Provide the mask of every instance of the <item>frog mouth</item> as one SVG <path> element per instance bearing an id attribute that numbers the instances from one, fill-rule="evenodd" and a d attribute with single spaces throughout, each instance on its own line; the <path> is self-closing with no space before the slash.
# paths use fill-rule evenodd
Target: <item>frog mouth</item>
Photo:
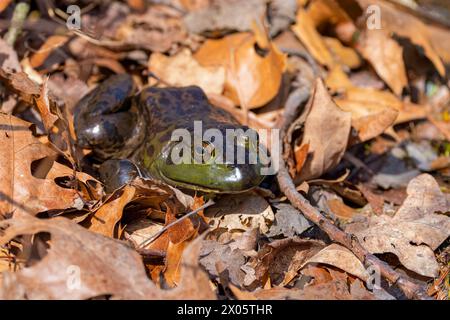
<path id="1" fill-rule="evenodd" d="M 226 194 L 235 194 L 245 192 L 257 187 L 264 177 L 258 177 L 258 183 L 251 183 L 247 181 L 243 184 L 236 183 L 234 188 L 230 188 L 230 185 L 219 186 L 218 185 L 216 189 L 214 186 L 207 186 L 202 184 L 189 182 L 185 180 L 184 181 L 175 179 L 167 176 L 162 170 L 157 170 L 159 177 L 167 183 L 176 187 L 178 187 L 207 193 Z M 234 172 L 239 172 L 238 174 L 234 173 L 234 178 L 241 179 L 240 172 L 237 168 Z M 227 178 L 217 176 L 217 180 L 224 181 L 225 185 L 227 182 Z"/>

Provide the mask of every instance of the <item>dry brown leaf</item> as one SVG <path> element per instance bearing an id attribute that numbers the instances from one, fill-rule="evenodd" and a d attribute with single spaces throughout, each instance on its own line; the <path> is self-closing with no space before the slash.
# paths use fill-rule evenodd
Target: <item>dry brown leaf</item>
<path id="1" fill-rule="evenodd" d="M 340 280 L 336 280 L 316 285 L 308 286 L 303 289 L 277 287 L 269 289 L 259 289 L 252 292 L 255 297 L 260 300 L 350 300 L 354 297 L 351 296 L 346 282 Z"/>
<path id="2" fill-rule="evenodd" d="M 5 1 L 1 1 L 0 4 L 0 13 L 4 11 L 9 5 L 12 1 L 13 0 L 3 0 Z"/>
<path id="3" fill-rule="evenodd" d="M 1 63 L 0 67 L 4 70 L 10 72 L 20 72 L 22 69 L 18 58 L 17 53 L 6 41 L 1 38 L 0 39 L 0 54 L 1 60 L 0 58 Z"/>
<path id="4" fill-rule="evenodd" d="M 0 155 L 0 190 L 1 194 L 0 201 L 0 212 L 4 214 L 16 211 L 33 214 L 48 210 L 74 208 L 81 209 L 84 203 L 77 191 L 73 189 L 62 188 L 56 184 L 54 178 L 73 175 L 73 170 L 55 162 L 51 162 L 42 178 L 37 178 L 32 175 L 31 168 L 33 161 L 45 158 L 54 159 L 57 153 L 42 143 L 32 135 L 30 128 L 31 124 L 15 117 L 0 114 L 0 146 L 1 150 Z"/>
<path id="5" fill-rule="evenodd" d="M 185 86 L 196 85 L 202 88 L 207 93 L 220 94 L 223 92 L 225 80 L 225 68 L 220 66 L 216 66 L 202 67 L 192 56 L 190 50 L 185 49 L 174 56 L 170 57 L 157 53 L 152 54 L 149 61 L 149 71 L 153 73 L 167 84 L 171 86 Z"/>
<path id="6" fill-rule="evenodd" d="M 306 261 L 304 265 L 305 266 L 309 264 L 325 264 L 330 265 L 336 267 L 365 281 L 368 279 L 369 275 L 367 271 L 362 263 L 351 251 L 344 247 L 340 245 L 336 244 L 331 244 L 320 251 Z"/>
<path id="7" fill-rule="evenodd" d="M 444 213 L 450 211 L 450 206 L 445 195 L 441 191 L 435 179 L 430 174 L 423 174 L 409 181 L 407 189 L 408 196 L 393 218 L 386 215 L 371 217 L 367 226 L 362 223 L 355 223 L 348 226 L 346 231 L 355 234 L 370 253 L 383 253 L 390 252 L 396 255 L 405 267 L 423 276 L 434 277 L 438 275 L 439 268 L 433 252 L 450 234 L 450 218 L 438 212 Z"/>
<path id="8" fill-rule="evenodd" d="M 377 103 L 371 103 L 359 101 L 355 101 L 344 99 L 337 99 L 335 100 L 339 107 L 346 111 L 351 112 L 352 116 L 352 126 L 356 129 L 358 137 L 358 142 L 363 142 L 371 139 L 381 134 L 393 124 L 398 114 L 398 111 L 385 105 Z"/>
<path id="9" fill-rule="evenodd" d="M 169 241 L 166 255 L 166 263 L 164 273 L 164 277 L 169 287 L 174 287 L 180 282 L 181 278 L 181 261 L 183 252 L 187 245 L 187 241 L 177 243 L 175 244 Z"/>
<path id="10" fill-rule="evenodd" d="M 403 48 L 384 31 L 386 30 L 372 30 L 364 29 L 364 30 L 359 39 L 358 45 L 355 47 L 360 51 L 364 58 L 368 60 L 372 65 L 377 73 L 387 84 L 397 96 L 401 96 L 403 90 L 408 84 L 405 66 L 403 60 Z"/>
<path id="11" fill-rule="evenodd" d="M 127 0 L 128 5 L 133 9 L 137 11 L 144 11 L 147 6 L 147 5 L 146 1 L 142 0 Z"/>
<path id="12" fill-rule="evenodd" d="M 309 143 L 306 143 L 294 149 L 294 154 L 296 167 L 295 169 L 297 173 L 300 173 L 307 158 L 307 157 L 309 150 Z"/>
<path id="13" fill-rule="evenodd" d="M 209 219 L 209 223 L 213 229 L 220 228 L 225 228 L 230 231 L 237 230 L 249 230 L 258 228 L 262 234 L 266 233 L 269 229 L 269 224 L 274 221 L 274 214 L 269 203 L 261 196 L 255 193 L 243 193 L 245 194 L 226 195 L 219 199 L 215 205 L 205 210 L 205 216 Z"/>
<path id="14" fill-rule="evenodd" d="M 433 116 L 428 116 L 429 121 L 446 137 L 446 139 L 450 141 L 450 123 L 449 121 L 441 120 L 437 120 L 432 117 Z"/>
<path id="15" fill-rule="evenodd" d="M 311 107 L 306 119 L 302 145 L 309 143 L 309 155 L 300 173 L 299 179 L 304 180 L 315 178 L 319 176 L 339 163 L 346 149 L 351 127 L 351 114 L 340 109 L 333 101 L 321 80 L 317 80 L 315 88 L 310 101 Z"/>
<path id="16" fill-rule="evenodd" d="M 206 31 L 227 30 L 247 31 L 251 30 L 252 22 L 260 20 L 265 15 L 266 7 L 266 0 L 249 0 L 245 1 L 235 0 L 220 0 L 218 1 L 213 1 L 208 6 L 201 9 L 189 12 L 184 18 L 184 21 L 188 29 L 192 33 L 202 33 Z M 239 14 L 235 14 L 238 6 Z"/>
<path id="17" fill-rule="evenodd" d="M 388 92 L 367 88 L 361 88 L 353 87 L 348 89 L 340 98 L 335 99 L 336 104 L 342 109 L 351 113 L 352 119 L 352 125 L 357 131 L 359 141 L 363 142 L 375 137 L 382 133 L 394 123 L 402 106 L 402 102 L 398 100 L 395 96 Z"/>
<path id="18" fill-rule="evenodd" d="M 351 22 L 350 18 L 347 14 L 339 5 L 336 0 L 311 0 L 307 9 L 307 13 L 310 18 L 314 23 L 316 27 L 329 22 L 333 24 L 333 25 Z"/>
<path id="19" fill-rule="evenodd" d="M 263 31 L 255 27 L 254 34 L 248 33 L 238 33 L 227 36 L 219 40 L 207 40 L 203 46 L 196 52 L 195 57 L 203 66 L 220 66 L 225 67 L 226 71 L 225 96 L 231 98 L 233 102 L 246 108 L 257 108 L 267 103 L 278 93 L 281 83 L 283 73 L 286 67 L 286 56 L 280 52 L 274 44 L 268 41 Z M 264 53 L 257 51 L 255 46 L 259 46 Z"/>
<path id="20" fill-rule="evenodd" d="M 182 263 L 182 280 L 178 287 L 172 290 L 166 291 L 158 289 L 147 277 L 141 258 L 138 253 L 122 242 L 91 232 L 65 218 L 56 218 L 49 220 L 42 220 L 29 216 L 23 216 L 0 222 L 0 227 L 3 231 L 0 240 L 2 245 L 19 235 L 49 232 L 51 237 L 51 244 L 45 256 L 35 264 L 13 273 L 9 272 L 3 273 L 3 280 L 0 295 L 2 299 L 87 299 L 107 295 L 111 295 L 113 299 L 215 299 L 215 295 L 210 289 L 208 276 L 198 267 L 198 257 L 202 239 L 201 237 L 185 250 Z"/>
<path id="21" fill-rule="evenodd" d="M 37 68 L 41 66 L 54 50 L 64 45 L 69 39 L 67 36 L 54 35 L 49 37 L 48 37 L 38 50 L 31 56 L 30 60 L 30 64 L 32 68 Z"/>
<path id="22" fill-rule="evenodd" d="M 430 35 L 430 40 L 433 46 L 437 53 L 446 64 L 450 64 L 450 43 L 448 40 L 450 37 L 450 32 L 448 28 L 443 28 L 437 25 L 427 25 L 428 31 L 429 37 Z"/>
<path id="23" fill-rule="evenodd" d="M 361 59 L 353 48 L 344 46 L 338 39 L 329 37 L 324 37 L 323 39 L 330 52 L 334 55 L 336 61 L 340 64 L 346 66 L 351 69 L 357 69 L 361 64 Z"/>
<path id="24" fill-rule="evenodd" d="M 425 54 L 435 67 L 441 76 L 445 76 L 445 67 L 430 40 L 431 37 L 425 24 L 418 18 L 410 14 L 399 9 L 392 4 L 385 1 L 363 0 L 357 0 L 365 12 L 369 5 L 377 5 L 380 10 L 382 29 L 386 32 L 391 32 L 403 37 L 410 39 L 412 43 L 423 48 Z"/>
<path id="25" fill-rule="evenodd" d="M 341 92 L 354 87 L 354 86 L 349 78 L 340 65 L 335 65 L 328 73 L 325 82 L 327 86 L 333 93 L 337 92 Z"/>
<path id="26" fill-rule="evenodd" d="M 169 50 L 175 45 L 184 42 L 187 38 L 187 33 L 181 19 L 180 12 L 176 9 L 161 5 L 153 5 L 148 8 L 146 12 L 142 14 L 130 14 L 118 29 L 116 33 L 117 39 L 121 41 L 123 45 L 146 49 L 155 52 L 165 52 Z"/>
<path id="27" fill-rule="evenodd" d="M 40 95 L 36 99 L 36 105 L 38 109 L 41 116 L 44 127 L 47 133 L 49 133 L 55 122 L 60 118 L 51 112 L 50 108 L 49 95 L 48 82 L 48 78 L 45 78 L 43 83 L 41 86 Z"/>
<path id="28" fill-rule="evenodd" d="M 297 13 L 296 24 L 292 28 L 293 31 L 305 46 L 310 54 L 321 64 L 326 66 L 330 69 L 334 66 L 335 62 L 331 53 L 328 49 L 324 41 L 321 36 L 316 29 L 316 27 L 313 21 L 305 10 L 300 7 Z"/>
<path id="29" fill-rule="evenodd" d="M 15 93 L 19 95 L 21 99 L 29 104 L 33 105 L 35 97 L 40 94 L 40 86 L 29 78 L 27 74 L 23 72 L 19 72 L 13 73 L 7 72 L 0 68 L 0 81 L 10 90 Z"/>
<path id="30" fill-rule="evenodd" d="M 338 218 L 342 219 L 347 220 L 351 219 L 357 213 L 356 210 L 348 206 L 341 200 L 336 198 L 337 199 L 331 199 L 327 200 L 327 204 L 333 214 L 335 214 Z"/>
<path id="31" fill-rule="evenodd" d="M 272 241 L 264 245 L 258 252 L 257 256 L 253 258 L 242 268 L 247 274 L 245 281 L 245 286 L 255 285 L 255 282 L 261 284 L 269 277 L 272 283 L 285 285 L 292 281 L 307 259 L 313 256 L 325 246 L 322 242 L 314 240 L 305 240 L 295 237 Z M 250 269 L 253 273 L 248 273 Z"/>
<path id="32" fill-rule="evenodd" d="M 122 189 L 114 193 L 94 214 L 90 220 L 89 230 L 103 235 L 109 237 L 114 238 L 114 233 L 115 227 L 122 217 L 124 207 L 134 198 L 136 190 L 133 186 L 127 185 Z"/>

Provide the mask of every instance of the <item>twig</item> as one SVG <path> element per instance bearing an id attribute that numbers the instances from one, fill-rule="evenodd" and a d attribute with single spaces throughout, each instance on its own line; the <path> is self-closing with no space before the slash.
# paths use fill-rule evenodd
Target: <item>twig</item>
<path id="1" fill-rule="evenodd" d="M 16 40 L 18 36 L 21 32 L 22 31 L 22 27 L 28 14 L 30 8 L 29 4 L 28 4 L 24 2 L 20 2 L 15 7 L 10 27 L 4 38 L 8 45 L 9 45 L 13 47 Z"/>
<path id="2" fill-rule="evenodd" d="M 408 298 L 413 299 L 427 300 L 432 298 L 428 296 L 424 287 L 413 282 L 393 269 L 386 263 L 382 261 L 365 249 L 354 235 L 346 233 L 337 227 L 329 220 L 321 214 L 319 210 L 311 205 L 308 200 L 297 191 L 292 179 L 288 172 L 284 159 L 280 157 L 280 163 L 277 178 L 281 190 L 295 207 L 302 212 L 304 216 L 324 231 L 332 241 L 339 243 L 348 249 L 367 267 L 373 265 L 379 269 L 382 276 L 392 283 L 398 286 Z M 295 121 L 295 113 L 291 110 L 287 110 L 283 117 L 280 128 L 281 134 L 281 139 L 283 139 L 292 121 Z"/>
<path id="3" fill-rule="evenodd" d="M 154 241 L 155 240 L 166 231 L 173 226 L 178 223 L 197 213 L 202 210 L 214 204 L 215 203 L 211 198 L 209 201 L 200 207 L 186 214 L 182 217 L 171 223 L 166 226 L 154 235 L 150 237 L 145 240 L 140 244 L 139 244 L 138 248 L 143 248 Z"/>

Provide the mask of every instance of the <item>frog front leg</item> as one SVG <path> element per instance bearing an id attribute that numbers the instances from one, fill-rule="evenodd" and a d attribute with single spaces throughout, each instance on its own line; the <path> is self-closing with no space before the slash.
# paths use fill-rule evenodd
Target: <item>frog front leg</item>
<path id="1" fill-rule="evenodd" d="M 126 158 L 131 155 L 142 142 L 145 135 L 145 127 L 142 112 L 132 96 L 135 90 L 132 79 L 128 74 L 121 74 L 112 76 L 100 84 L 93 90 L 81 99 L 75 108 L 74 125 L 78 145 L 84 148 L 92 149 L 94 157 L 101 161 L 113 158 L 119 159 Z"/>
<path id="2" fill-rule="evenodd" d="M 131 161 L 126 159 L 116 160 L 118 159 L 112 159 L 104 162 L 99 168 L 100 180 L 104 183 L 106 192 L 110 193 L 124 185 L 132 182 L 135 178 L 144 176 L 143 171 L 138 165 Z"/>

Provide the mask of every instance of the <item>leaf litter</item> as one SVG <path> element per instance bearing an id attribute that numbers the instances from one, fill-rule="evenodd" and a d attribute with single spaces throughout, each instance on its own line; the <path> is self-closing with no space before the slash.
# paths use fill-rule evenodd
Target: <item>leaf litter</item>
<path id="1" fill-rule="evenodd" d="M 96 5 L 82 15 L 82 29 L 70 32 L 59 15 L 52 19 L 48 13 L 64 12 L 70 1 L 60 1 L 55 8 L 30 5 L 41 24 L 31 29 L 33 18 L 31 14 L 21 22 L 21 31 L 10 26 L 0 29 L 0 288 L 1 299 L 399 299 L 403 297 L 391 289 L 390 276 L 400 274 L 403 280 L 395 284 L 410 298 L 420 297 L 410 283 L 421 283 L 429 298 L 444 299 L 448 296 L 448 259 L 450 172 L 450 92 L 448 78 L 448 24 L 423 18 L 418 6 L 416 14 L 383 0 L 358 0 L 353 3 L 330 0 L 300 1 L 257 0 L 249 1 L 165 1 L 157 4 L 129 1 Z M 271 176 L 255 191 L 216 197 L 212 206 L 205 197 L 165 185 L 157 180 L 139 179 L 111 193 L 106 193 L 89 162 L 89 151 L 76 147 L 73 126 L 74 106 L 81 97 L 112 73 L 130 73 L 139 89 L 147 85 L 163 87 L 197 85 L 204 90 L 213 104 L 232 113 L 239 121 L 256 129 L 273 129 L 291 115 L 290 125 L 283 139 L 283 153 L 296 194 L 309 200 L 324 220 L 360 244 L 374 262 L 384 263 L 382 288 L 368 285 L 369 271 L 359 248 L 347 245 L 323 224 L 312 224 L 309 213 L 300 209 L 288 191 Z M 375 3 L 381 10 L 382 29 L 368 29 L 367 6 Z M 18 6 L 11 0 L 0 4 L 0 18 L 10 20 Z"/>

